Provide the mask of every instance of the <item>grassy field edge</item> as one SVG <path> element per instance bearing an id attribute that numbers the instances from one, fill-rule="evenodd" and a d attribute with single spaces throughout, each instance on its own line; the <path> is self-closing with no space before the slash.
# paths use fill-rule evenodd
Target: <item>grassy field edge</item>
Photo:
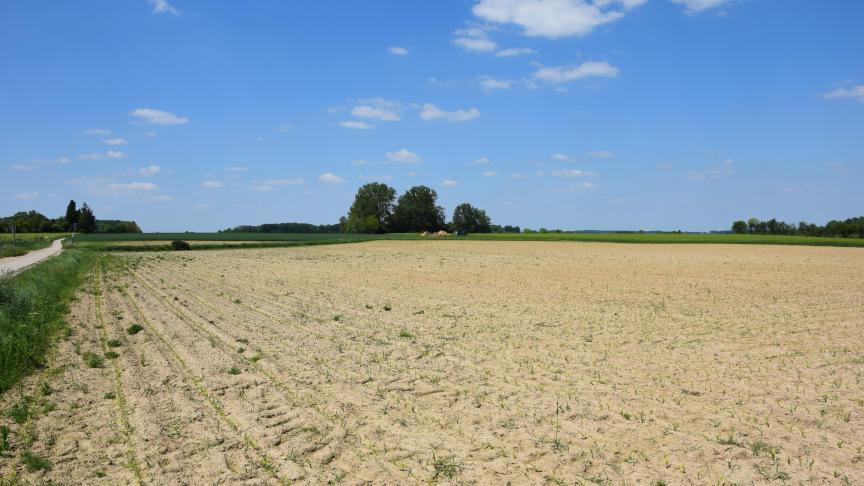
<path id="1" fill-rule="evenodd" d="M 51 349 L 52 341 L 59 331 L 67 326 L 65 319 L 76 291 L 99 257 L 98 253 L 82 250 L 67 250 L 15 276 L 0 279 L 0 393 L 9 389 L 21 378 L 44 365 L 46 353 Z"/>

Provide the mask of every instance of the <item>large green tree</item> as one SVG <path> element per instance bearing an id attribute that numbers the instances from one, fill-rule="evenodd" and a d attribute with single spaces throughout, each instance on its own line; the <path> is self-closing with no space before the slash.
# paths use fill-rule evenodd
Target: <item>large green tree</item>
<path id="1" fill-rule="evenodd" d="M 78 228 L 81 233 L 91 233 L 96 231 L 96 219 L 94 213 L 85 201 L 79 211 L 78 222 Z"/>
<path id="2" fill-rule="evenodd" d="M 741 220 L 738 220 L 733 223 L 732 227 L 732 231 L 737 234 L 743 234 L 747 233 L 748 229 L 748 225 L 745 221 Z"/>
<path id="3" fill-rule="evenodd" d="M 383 233 L 389 230 L 394 207 L 393 205 L 396 194 L 395 190 L 387 185 L 382 183 L 373 182 L 366 184 L 359 188 L 344 225 L 344 231 L 351 233 Z"/>
<path id="4" fill-rule="evenodd" d="M 76 203 L 74 200 L 70 200 L 66 210 L 65 219 L 67 230 L 71 230 L 74 223 L 78 222 L 79 212 L 77 209 Z"/>
<path id="5" fill-rule="evenodd" d="M 398 200 L 393 215 L 393 222 L 392 226 L 395 231 L 407 232 L 428 231 L 437 231 L 445 228 L 445 220 L 443 207 L 437 206 L 437 193 L 431 188 L 424 186 L 416 186 L 407 190 Z"/>
<path id="6" fill-rule="evenodd" d="M 491 232 L 491 220 L 484 210 L 472 206 L 468 203 L 463 203 L 456 207 L 453 213 L 452 222 L 453 230 L 458 231 L 480 233 L 487 233 Z"/>

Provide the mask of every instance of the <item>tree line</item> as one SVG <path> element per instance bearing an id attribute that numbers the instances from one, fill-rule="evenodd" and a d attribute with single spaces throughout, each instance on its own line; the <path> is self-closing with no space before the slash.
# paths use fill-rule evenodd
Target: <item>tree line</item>
<path id="1" fill-rule="evenodd" d="M 519 232 L 519 226 L 507 226 L 493 225 L 491 219 L 484 210 L 475 207 L 468 203 L 462 203 L 455 208 L 450 222 L 446 222 L 444 209 L 436 203 L 438 196 L 435 190 L 425 186 L 415 186 L 410 188 L 397 198 L 395 189 L 383 183 L 373 182 L 360 186 L 346 217 L 340 218 L 340 228 L 343 233 L 372 233 L 440 231 L 484 233 L 497 232 Z"/>
<path id="2" fill-rule="evenodd" d="M 14 224 L 15 231 L 21 233 L 31 233 L 42 232 L 47 233 L 76 231 L 84 233 L 142 233 L 141 229 L 134 221 L 112 220 L 97 220 L 93 211 L 85 201 L 79 209 L 73 199 L 67 206 L 65 215 L 57 218 L 49 218 L 34 210 L 22 211 L 6 217 L 0 217 L 0 232 L 11 232 Z"/>
<path id="3" fill-rule="evenodd" d="M 341 230 L 339 224 L 321 225 L 317 225 L 306 223 L 288 222 L 290 223 L 271 223 L 259 225 L 243 225 L 219 231 L 221 233 L 339 233 Z"/>
<path id="4" fill-rule="evenodd" d="M 742 234 L 787 235 L 857 238 L 864 238 L 864 217 L 854 217 L 842 221 L 834 220 L 830 221 L 823 226 L 802 221 L 796 225 L 773 219 L 766 221 L 761 221 L 755 217 L 746 221 L 740 220 L 734 222 L 731 229 L 733 233 Z"/>

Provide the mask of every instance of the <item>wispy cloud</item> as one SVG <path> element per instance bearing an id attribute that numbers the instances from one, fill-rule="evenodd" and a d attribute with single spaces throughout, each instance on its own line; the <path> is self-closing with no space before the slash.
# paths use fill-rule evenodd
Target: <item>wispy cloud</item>
<path id="1" fill-rule="evenodd" d="M 111 183 L 107 185 L 108 189 L 114 191 L 157 191 L 159 187 L 155 184 L 150 182 L 131 182 L 129 183 Z"/>
<path id="2" fill-rule="evenodd" d="M 85 130 L 85 134 L 92 136 L 103 136 L 112 134 L 111 130 L 107 129 L 99 128 L 92 128 L 90 129 Z"/>
<path id="3" fill-rule="evenodd" d="M 205 189 L 216 189 L 221 188 L 224 186 L 223 182 L 210 180 L 208 180 L 201 183 L 201 187 Z"/>
<path id="4" fill-rule="evenodd" d="M 674 3 L 680 4 L 684 6 L 687 13 L 694 14 L 702 12 L 721 6 L 730 2 L 732 0 L 670 0 Z"/>
<path id="5" fill-rule="evenodd" d="M 477 80 L 483 91 L 490 92 L 498 90 L 510 89 L 513 82 L 509 80 L 503 79 L 497 79 L 490 76 L 480 76 Z"/>
<path id="6" fill-rule="evenodd" d="M 445 180 L 441 182 L 441 186 L 447 188 L 451 188 L 459 186 L 459 182 L 455 180 L 449 179 L 445 179 Z"/>
<path id="7" fill-rule="evenodd" d="M 585 62 L 578 66 L 567 66 L 541 67 L 531 75 L 536 80 L 542 81 L 551 84 L 557 84 L 564 83 L 588 77 L 617 77 L 619 73 L 619 69 L 606 62 Z"/>
<path id="8" fill-rule="evenodd" d="M 115 138 L 108 139 L 104 139 L 103 138 L 102 143 L 110 145 L 124 145 L 128 143 L 128 141 L 123 138 L 117 137 Z"/>
<path id="9" fill-rule="evenodd" d="M 285 123 L 276 128 L 276 132 L 281 133 L 289 133 L 293 128 L 292 124 Z"/>
<path id="10" fill-rule="evenodd" d="M 569 169 L 567 170 L 559 170 L 551 172 L 551 176 L 567 178 L 586 177 L 594 176 L 599 175 L 593 171 L 586 171 L 579 169 Z"/>
<path id="11" fill-rule="evenodd" d="M 483 172 L 483 176 L 486 177 L 495 177 L 499 175 L 499 173 L 498 171 L 490 170 L 491 171 L 487 171 Z"/>
<path id="12" fill-rule="evenodd" d="M 318 177 L 318 180 L 323 183 L 330 184 L 340 184 L 345 182 L 345 179 L 333 173 L 329 172 L 325 172 Z"/>
<path id="13" fill-rule="evenodd" d="M 536 53 L 535 49 L 529 48 L 506 48 L 496 51 L 495 55 L 499 57 L 513 57 L 517 56 L 530 55 Z"/>
<path id="14" fill-rule="evenodd" d="M 244 173 L 248 171 L 248 168 L 244 166 L 234 165 L 226 167 L 226 171 L 237 173 Z"/>
<path id="15" fill-rule="evenodd" d="M 8 169 L 12 171 L 21 172 L 33 171 L 38 168 L 38 164 L 22 164 L 18 163 L 14 164 L 8 166 Z"/>
<path id="16" fill-rule="evenodd" d="M 864 103 L 864 85 L 858 85 L 850 88 L 839 88 L 823 94 L 822 96 L 827 99 L 855 99 Z"/>
<path id="17" fill-rule="evenodd" d="M 392 162 L 414 164 L 418 164 L 422 162 L 422 158 L 416 153 L 403 148 L 392 152 L 385 153 L 386 158 Z"/>
<path id="18" fill-rule="evenodd" d="M 142 123 L 158 125 L 180 125 L 188 123 L 188 118 L 178 116 L 173 113 L 156 109 L 148 108 L 140 108 L 132 111 L 130 115 L 137 118 Z"/>
<path id="19" fill-rule="evenodd" d="M 388 47 L 388 52 L 394 55 L 401 56 L 407 56 L 409 53 L 408 49 L 404 47 L 400 46 L 392 46 Z"/>
<path id="20" fill-rule="evenodd" d="M 454 32 L 455 38 L 451 41 L 453 45 L 457 46 L 469 52 L 487 52 L 494 51 L 497 47 L 497 43 L 490 39 L 486 31 L 479 27 L 468 27 L 470 28 L 460 29 Z"/>
<path id="21" fill-rule="evenodd" d="M 40 193 L 36 192 L 24 192 L 26 193 L 22 193 L 16 194 L 12 198 L 19 200 L 33 200 L 38 198 Z"/>
<path id="22" fill-rule="evenodd" d="M 153 9 L 153 13 L 160 14 L 166 13 L 174 15 L 180 15 L 180 12 L 166 0 L 147 0 Z"/>
<path id="23" fill-rule="evenodd" d="M 365 130 L 372 129 L 376 126 L 374 125 L 363 121 L 353 120 L 346 120 L 338 122 L 339 126 L 344 128 Z"/>
<path id="24" fill-rule="evenodd" d="M 367 119 L 372 119 L 380 121 L 397 121 L 401 119 L 399 112 L 403 111 L 401 105 L 397 102 L 381 98 L 370 98 L 372 99 L 359 100 L 357 105 L 352 108 L 351 113 L 355 117 Z"/>
<path id="25" fill-rule="evenodd" d="M 598 150 L 596 151 L 590 151 L 586 153 L 591 157 L 607 159 L 615 157 L 613 153 L 607 150 Z"/>
<path id="26" fill-rule="evenodd" d="M 427 103 L 423 103 L 420 113 L 420 117 L 424 120 L 433 120 L 444 119 L 450 122 L 467 122 L 480 116 L 480 112 L 475 108 L 466 109 L 461 109 L 453 111 L 445 111 L 433 104 Z"/>
<path id="27" fill-rule="evenodd" d="M 139 173 L 146 176 L 152 176 L 161 173 L 162 169 L 157 165 L 149 165 L 149 166 L 139 169 Z"/>
<path id="28" fill-rule="evenodd" d="M 276 187 L 294 185 L 301 185 L 305 184 L 305 180 L 301 178 L 284 178 L 280 179 L 272 179 L 264 181 L 259 181 L 250 186 L 250 190 L 254 192 L 270 192 Z"/>
<path id="29" fill-rule="evenodd" d="M 592 2 L 584 0 L 482 0 L 472 7 L 474 15 L 486 22 L 518 25 L 526 36 L 556 38 L 587 35 L 599 26 L 616 21 L 623 17 L 627 11 L 646 2 L 648 0 L 597 0 Z"/>
<path id="30" fill-rule="evenodd" d="M 481 157 L 471 162 L 471 165 L 483 165 L 491 163 L 490 159 L 486 157 Z"/>
<path id="31" fill-rule="evenodd" d="M 76 157 L 81 160 L 92 160 L 115 159 L 122 159 L 128 157 L 121 151 L 109 150 L 105 152 L 99 152 L 87 154 L 82 154 Z"/>
<path id="32" fill-rule="evenodd" d="M 568 161 L 572 159 L 567 155 L 562 153 L 555 153 L 557 154 L 553 154 L 551 158 L 558 161 Z"/>

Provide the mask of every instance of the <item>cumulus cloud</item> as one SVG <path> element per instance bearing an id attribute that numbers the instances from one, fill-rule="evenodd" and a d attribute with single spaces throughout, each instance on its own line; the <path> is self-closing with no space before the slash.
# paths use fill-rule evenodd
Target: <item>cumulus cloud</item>
<path id="1" fill-rule="evenodd" d="M 318 181 L 328 184 L 340 184 L 345 182 L 344 178 L 341 177 L 333 173 L 329 172 L 325 172 L 318 177 Z"/>
<path id="2" fill-rule="evenodd" d="M 72 161 L 67 157 L 61 157 L 57 159 L 56 158 L 55 163 L 63 165 L 68 164 Z"/>
<path id="3" fill-rule="evenodd" d="M 150 165 L 148 166 L 143 168 L 139 170 L 139 173 L 146 176 L 152 176 L 162 172 L 161 168 L 157 165 Z"/>
<path id="4" fill-rule="evenodd" d="M 728 3 L 732 0 L 670 0 L 674 3 L 685 6 L 686 12 L 692 14 L 699 13 Z"/>
<path id="5" fill-rule="evenodd" d="M 495 55 L 499 57 L 511 57 L 534 54 L 536 51 L 531 48 L 505 48 L 497 51 Z"/>
<path id="6" fill-rule="evenodd" d="M 225 185 L 222 182 L 218 181 L 209 180 L 201 183 L 201 187 L 207 189 L 216 189 L 221 188 Z"/>
<path id="7" fill-rule="evenodd" d="M 407 48 L 399 46 L 392 46 L 388 47 L 388 52 L 394 55 L 403 56 L 405 56 L 409 54 L 409 52 Z"/>
<path id="8" fill-rule="evenodd" d="M 110 145 L 124 145 L 128 143 L 126 139 L 118 137 L 114 138 L 108 139 L 103 139 L 102 142 L 103 143 Z"/>
<path id="9" fill-rule="evenodd" d="M 491 160 L 486 157 L 482 157 L 480 158 L 475 160 L 470 163 L 473 165 L 482 165 L 491 163 Z"/>
<path id="10" fill-rule="evenodd" d="M 91 128 L 91 129 L 84 130 L 87 135 L 95 136 L 99 135 L 100 136 L 110 135 L 112 133 L 111 130 L 107 129 L 99 128 Z"/>
<path id="11" fill-rule="evenodd" d="M 416 153 L 403 148 L 392 152 L 386 152 L 385 155 L 387 159 L 393 162 L 402 163 L 417 164 L 422 162 L 422 158 Z"/>
<path id="12" fill-rule="evenodd" d="M 648 0 L 597 0 L 593 1 L 583 0 L 482 0 L 473 7 L 473 14 L 484 21 L 501 24 L 513 24 L 520 27 L 524 35 L 538 37 L 556 38 L 587 35 L 599 26 L 619 20 L 630 10 L 646 2 Z"/>
<path id="13" fill-rule="evenodd" d="M 498 171 L 490 170 L 491 171 L 487 171 L 483 172 L 483 176 L 488 177 L 494 177 L 500 174 L 499 173 Z"/>
<path id="14" fill-rule="evenodd" d="M 478 27 L 469 27 L 471 28 L 460 29 L 454 32 L 455 38 L 451 41 L 453 45 L 457 46 L 469 52 L 487 52 L 494 51 L 497 47 L 497 43 L 490 39 L 486 31 Z"/>
<path id="15" fill-rule="evenodd" d="M 827 99 L 855 99 L 864 103 L 864 85 L 858 85 L 850 88 L 839 88 L 823 94 L 823 97 Z"/>
<path id="16" fill-rule="evenodd" d="M 358 100 L 358 104 L 352 108 L 351 113 L 355 117 L 367 119 L 372 119 L 382 121 L 397 121 L 401 119 L 399 114 L 402 110 L 401 105 L 397 102 L 380 98 L 373 98 L 364 100 Z"/>
<path id="17" fill-rule="evenodd" d="M 598 173 L 591 171 L 586 171 L 579 169 L 569 169 L 567 170 L 563 170 L 553 171 L 551 174 L 556 177 L 570 178 L 596 176 Z"/>
<path id="18" fill-rule="evenodd" d="M 158 187 L 156 184 L 148 182 L 131 182 L 129 183 L 111 183 L 107 185 L 108 189 L 115 191 L 157 191 Z"/>
<path id="19" fill-rule="evenodd" d="M 38 198 L 40 193 L 36 192 L 24 192 L 26 193 L 22 193 L 16 194 L 12 198 L 19 200 L 33 200 Z"/>
<path id="20" fill-rule="evenodd" d="M 536 71 L 532 75 L 534 79 L 551 84 L 557 84 L 564 83 L 588 77 L 617 77 L 619 73 L 619 69 L 606 62 L 585 62 L 578 66 L 567 66 L 541 67 Z"/>
<path id="21" fill-rule="evenodd" d="M 189 121 L 187 118 L 178 116 L 173 113 L 165 111 L 149 108 L 139 108 L 131 112 L 130 115 L 139 119 L 141 123 L 160 125 L 178 125 L 185 124 Z"/>
<path id="22" fill-rule="evenodd" d="M 450 122 L 467 122 L 480 116 L 480 111 L 473 107 L 467 110 L 461 109 L 453 111 L 445 111 L 433 104 L 427 103 L 423 103 L 420 113 L 420 117 L 424 120 L 433 120 L 444 119 Z"/>
<path id="23" fill-rule="evenodd" d="M 562 153 L 557 153 L 552 155 L 552 159 L 560 161 L 569 161 L 570 159 L 571 158 L 567 155 Z"/>
<path id="24" fill-rule="evenodd" d="M 105 152 L 100 152 L 87 154 L 83 154 L 76 157 L 80 160 L 92 160 L 115 159 L 119 159 L 126 158 L 126 155 L 121 151 L 117 151 L 109 150 Z"/>
<path id="25" fill-rule="evenodd" d="M 455 187 L 459 185 L 458 181 L 450 179 L 445 179 L 441 184 L 442 187 L 449 188 Z"/>
<path id="26" fill-rule="evenodd" d="M 374 128 L 376 126 L 369 123 L 361 121 L 355 120 L 345 120 L 338 123 L 341 127 L 345 128 L 354 129 L 366 130 Z"/>
<path id="27" fill-rule="evenodd" d="M 180 15 L 179 11 L 166 0 L 147 0 L 153 9 L 153 13 L 160 14 L 166 13 L 174 15 Z"/>
<path id="28" fill-rule="evenodd" d="M 477 81 L 483 90 L 483 91 L 490 92 L 495 90 L 504 89 L 509 89 L 513 83 L 512 81 L 503 79 L 497 79 L 490 76 L 480 76 Z"/>

